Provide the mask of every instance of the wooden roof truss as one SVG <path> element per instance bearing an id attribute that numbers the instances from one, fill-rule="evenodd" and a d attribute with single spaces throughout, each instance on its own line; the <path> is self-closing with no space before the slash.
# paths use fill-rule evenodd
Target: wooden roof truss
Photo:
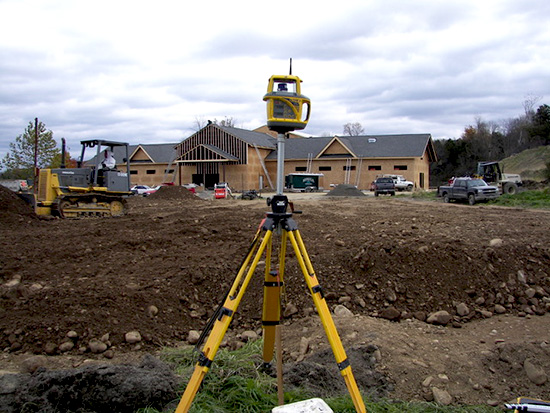
<path id="1" fill-rule="evenodd" d="M 247 164 L 248 144 L 242 140 L 213 125 L 210 127 L 204 128 L 180 143 L 176 148 L 177 152 L 176 162 L 181 163 L 192 163 L 215 162 L 234 164 Z"/>

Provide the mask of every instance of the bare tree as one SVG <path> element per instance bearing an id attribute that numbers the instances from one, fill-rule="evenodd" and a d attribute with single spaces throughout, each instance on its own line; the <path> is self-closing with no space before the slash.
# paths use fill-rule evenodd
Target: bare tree
<path id="1" fill-rule="evenodd" d="M 220 125 L 218 126 L 231 127 L 235 127 L 236 121 L 233 117 L 231 117 L 225 116 L 224 119 L 223 119 L 219 121 L 215 118 L 213 122 L 214 123 Z"/>
<path id="2" fill-rule="evenodd" d="M 541 96 L 537 96 L 532 94 L 528 94 L 525 98 L 523 105 L 526 117 L 530 120 L 532 120 L 533 116 L 534 116 L 535 112 L 534 108 L 536 105 L 542 98 Z"/>
<path id="3" fill-rule="evenodd" d="M 208 121 L 202 116 L 195 116 L 192 128 L 194 131 L 198 131 L 205 127 L 208 123 Z"/>
<path id="4" fill-rule="evenodd" d="M 358 122 L 354 122 L 356 123 L 348 123 L 344 125 L 343 126 L 343 134 L 349 136 L 359 136 L 363 134 L 364 134 L 364 129 L 360 123 Z"/>

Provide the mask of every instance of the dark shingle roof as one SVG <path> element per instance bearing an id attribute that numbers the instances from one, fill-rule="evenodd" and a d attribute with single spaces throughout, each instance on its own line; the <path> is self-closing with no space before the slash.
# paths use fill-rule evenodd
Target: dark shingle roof
<path id="1" fill-rule="evenodd" d="M 216 125 L 220 128 L 228 133 L 233 135 L 252 145 L 256 145 L 260 147 L 271 148 L 276 148 L 276 139 L 271 136 L 267 134 L 238 128 L 222 126 Z"/>
<path id="2" fill-rule="evenodd" d="M 238 161 L 239 159 L 233 155 L 225 151 L 224 151 L 216 146 L 205 144 L 201 145 L 218 155 L 228 160 L 234 161 Z"/>
<path id="3" fill-rule="evenodd" d="M 357 156 L 362 157 L 423 157 L 427 144 L 431 138 L 431 134 L 404 134 L 402 135 L 383 135 L 353 136 L 343 137 L 341 142 L 350 142 L 346 146 L 350 147 Z"/>
<path id="4" fill-rule="evenodd" d="M 285 159 L 307 159 L 309 154 L 312 153 L 315 158 L 319 153 L 334 137 L 321 137 L 317 138 L 301 138 L 285 139 Z M 277 154 L 275 150 L 267 156 L 266 159 L 277 159 Z"/>
<path id="5" fill-rule="evenodd" d="M 369 158 L 388 157 L 392 158 L 405 157 L 422 157 L 431 138 L 430 134 L 406 134 L 401 135 L 376 135 L 354 136 L 338 136 L 338 139 L 356 156 L 362 158 Z M 286 140 L 285 149 L 285 159 L 308 159 L 308 154 L 312 153 L 314 158 L 318 156 L 323 149 L 335 138 L 333 137 L 316 137 L 314 138 L 299 138 Z M 276 159 L 278 154 L 274 151 L 266 159 Z M 329 157 L 335 157 L 334 154 Z"/>
<path id="6" fill-rule="evenodd" d="M 129 150 L 131 156 L 135 152 L 138 147 L 141 147 L 152 159 L 154 163 L 168 163 L 172 161 L 176 155 L 176 143 L 168 143 L 164 144 L 150 144 L 130 145 Z M 116 158 L 116 151 L 115 156 Z"/>
<path id="7" fill-rule="evenodd" d="M 129 156 L 131 157 L 138 147 L 143 148 L 152 159 L 152 163 L 170 163 L 175 158 L 176 154 L 175 146 L 178 145 L 175 143 L 167 143 L 163 144 L 151 144 L 129 145 L 128 150 Z M 113 156 L 118 164 L 121 164 L 126 155 L 124 146 L 118 146 L 114 148 Z M 95 155 L 84 163 L 88 164 L 95 164 Z"/>

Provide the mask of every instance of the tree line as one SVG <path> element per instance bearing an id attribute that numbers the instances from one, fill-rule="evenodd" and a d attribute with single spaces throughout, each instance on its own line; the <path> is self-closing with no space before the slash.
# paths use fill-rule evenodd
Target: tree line
<path id="1" fill-rule="evenodd" d="M 460 138 L 456 139 L 449 139 L 433 140 L 438 159 L 430 166 L 431 186 L 438 186 L 454 176 L 469 176 L 476 172 L 478 161 L 499 161 L 524 150 L 550 144 L 550 106 L 543 104 L 536 110 L 527 107 L 524 115 L 497 123 L 476 118 L 474 124 L 466 126 Z"/>
<path id="2" fill-rule="evenodd" d="M 430 186 L 437 186 L 447 181 L 450 177 L 471 175 L 475 172 L 479 161 L 500 160 L 527 149 L 550 144 L 550 105 L 544 104 L 534 110 L 536 98 L 524 101 L 525 114 L 499 123 L 476 118 L 474 124 L 466 126 L 460 138 L 452 139 L 433 140 L 438 160 L 430 165 Z M 37 168 L 58 168 L 61 164 L 61 154 L 51 130 L 47 130 L 44 124 L 36 121 L 29 123 L 23 134 L 19 135 L 10 145 L 10 150 L 0 162 L 0 179 L 28 179 L 34 176 L 35 141 L 37 137 Z M 359 122 L 343 124 L 343 134 L 350 136 L 362 135 L 365 131 Z M 223 126 L 234 126 L 235 120 L 229 116 L 220 121 L 213 121 Z M 67 152 L 65 163 L 68 167 L 74 167 L 76 162 Z M 199 129 L 205 126 L 198 118 L 196 122 Z"/>

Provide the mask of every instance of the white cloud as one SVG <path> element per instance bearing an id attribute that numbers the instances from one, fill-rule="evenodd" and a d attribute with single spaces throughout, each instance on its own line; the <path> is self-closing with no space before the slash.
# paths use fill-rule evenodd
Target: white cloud
<path id="1" fill-rule="evenodd" d="M 265 105 L 262 99 L 270 75 L 288 72 L 288 58 L 294 57 L 293 72 L 303 78 L 303 93 L 312 99 L 312 116 L 306 132 L 313 134 L 340 133 L 344 123 L 360 121 L 368 133 L 431 133 L 435 137 L 457 137 L 477 115 L 495 121 L 520 115 L 525 95 L 549 96 L 550 54 L 550 2 L 542 0 L 528 2 L 456 0 L 379 1 L 343 0 L 337 6 L 311 1 L 266 3 L 251 0 L 230 2 L 132 1 L 127 0 L 83 2 L 64 0 L 0 0 L 0 157 L 6 152 L 9 143 L 37 116 L 58 139 L 65 137 L 76 150 L 80 139 L 95 137 L 140 142 L 174 142 L 190 135 L 196 118 L 213 119 L 234 118 L 239 126 L 251 129 L 265 123 Z"/>

